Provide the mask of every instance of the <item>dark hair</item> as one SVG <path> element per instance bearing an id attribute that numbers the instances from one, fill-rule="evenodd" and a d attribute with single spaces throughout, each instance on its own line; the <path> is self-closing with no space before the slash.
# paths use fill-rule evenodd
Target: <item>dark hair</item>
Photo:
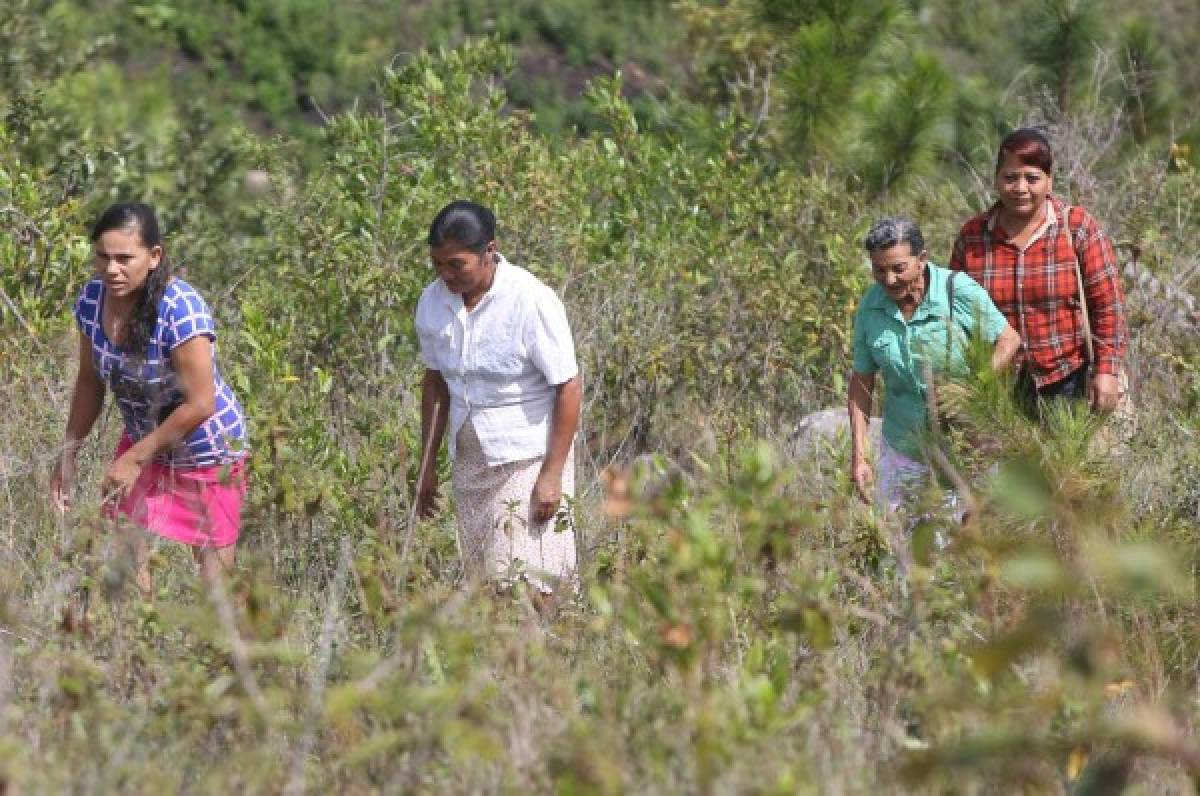
<path id="1" fill-rule="evenodd" d="M 128 332 L 122 346 L 136 358 L 144 357 L 147 345 L 154 333 L 158 320 L 158 307 L 171 276 L 169 262 L 164 254 L 157 267 L 149 273 L 132 313 Z M 114 230 L 136 228 L 142 245 L 150 248 L 164 244 L 161 231 L 154 209 L 147 204 L 135 202 L 121 202 L 108 207 L 95 222 L 89 238 L 95 244 L 104 233 Z"/>
<path id="2" fill-rule="evenodd" d="M 1036 167 L 1050 176 L 1053 168 L 1053 154 L 1047 137 L 1040 131 L 1034 128 L 1019 128 L 1006 135 L 999 145 L 996 163 L 996 171 L 999 172 L 1005 158 L 1010 155 L 1015 155 L 1023 165 Z"/>
<path id="3" fill-rule="evenodd" d="M 466 200 L 457 200 L 448 204 L 438 212 L 431 224 L 427 241 L 430 246 L 438 246 L 449 240 L 457 243 L 463 247 L 476 253 L 482 253 L 489 243 L 495 239 L 495 217 L 491 210 L 477 203 Z"/>
<path id="4" fill-rule="evenodd" d="M 902 242 L 908 242 L 913 256 L 920 255 L 925 249 L 925 243 L 920 229 L 916 223 L 910 219 L 902 216 L 881 218 L 873 224 L 862 242 L 869 255 L 890 248 Z"/>

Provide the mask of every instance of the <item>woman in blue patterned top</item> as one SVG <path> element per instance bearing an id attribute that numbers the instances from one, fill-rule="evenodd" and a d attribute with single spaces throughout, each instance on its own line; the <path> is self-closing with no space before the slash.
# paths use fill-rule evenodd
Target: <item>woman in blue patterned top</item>
<path id="1" fill-rule="evenodd" d="M 95 255 L 95 277 L 84 286 L 74 310 L 80 333 L 79 363 L 62 452 L 52 477 L 52 496 L 59 511 L 67 511 L 75 478 L 76 453 L 101 411 L 106 391 L 112 393 L 126 428 L 113 460 L 105 471 L 102 488 L 107 515 L 127 518 L 132 525 L 191 546 L 203 577 L 208 582 L 233 565 L 245 487 L 246 428 L 243 410 L 217 368 L 215 356 L 215 324 L 206 303 L 188 283 L 172 276 L 154 209 L 142 203 L 120 203 L 107 208 L 90 233 Z M 145 595 L 151 593 L 146 536 L 134 529 L 129 536 L 137 563 L 137 585 Z"/>

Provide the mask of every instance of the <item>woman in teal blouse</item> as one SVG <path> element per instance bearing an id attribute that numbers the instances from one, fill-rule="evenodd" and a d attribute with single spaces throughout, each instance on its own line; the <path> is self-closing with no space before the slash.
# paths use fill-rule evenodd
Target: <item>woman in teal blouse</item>
<path id="1" fill-rule="evenodd" d="M 970 276 L 960 273 L 953 278 L 953 312 L 951 308 L 950 271 L 930 262 L 919 226 L 905 217 L 888 217 L 875 222 L 864 240 L 876 284 L 867 291 L 858 308 L 854 324 L 854 365 L 849 387 L 849 407 L 852 441 L 851 479 L 862 496 L 868 503 L 875 475 L 866 451 L 867 428 L 877 372 L 883 374 L 884 388 L 882 449 L 878 457 L 878 500 L 885 512 L 894 512 L 912 491 L 927 480 L 929 471 L 920 444 L 929 427 L 925 377 L 927 362 L 934 372 L 964 368 L 967 339 L 978 334 L 994 346 L 992 366 L 1003 369 L 1015 356 L 1021 340 L 987 294 Z M 953 329 L 954 344 L 948 346 L 947 334 Z"/>

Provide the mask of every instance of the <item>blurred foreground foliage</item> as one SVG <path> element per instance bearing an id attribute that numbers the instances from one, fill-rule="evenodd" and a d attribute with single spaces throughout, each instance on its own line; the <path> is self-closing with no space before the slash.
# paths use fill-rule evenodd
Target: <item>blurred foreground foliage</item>
<path id="1" fill-rule="evenodd" d="M 1200 503 L 1200 352 L 1168 289 L 1193 290 L 1200 190 L 1185 151 L 1133 150 L 1104 138 L 1105 112 L 1054 117 L 1066 184 L 1100 214 L 1127 260 L 1139 253 L 1129 290 L 1136 335 L 1131 364 L 1142 414 L 1134 446 L 1103 456 L 1092 421 L 1066 411 L 1038 430 L 1013 408 L 1004 381 L 981 373 L 945 391 L 957 419 L 954 462 L 976 489 L 977 512 L 961 530 L 931 505 L 909 537 L 858 506 L 846 486 L 844 444 L 794 450 L 788 436 L 799 414 L 842 401 L 851 312 L 868 279 L 856 241 L 875 214 L 903 208 L 921 219 L 938 254 L 980 198 L 967 180 L 931 182 L 925 169 L 866 168 L 821 126 L 787 139 L 849 165 L 826 170 L 764 149 L 752 115 L 706 111 L 701 127 L 648 130 L 620 75 L 592 79 L 583 95 L 590 131 L 578 137 L 545 136 L 505 89 L 522 55 L 494 37 L 395 59 L 375 80 L 375 102 L 331 110 L 327 125 L 298 136 L 256 137 L 222 107 L 119 79 L 64 57 L 28 15 L 66 13 L 65 6 L 25 0 L 2 29 L 9 47 L 0 142 L 0 210 L 10 234 L 0 239 L 0 375 L 9 410 L 1 424 L 0 774 L 16 791 L 238 791 L 915 792 L 1186 790 L 1200 768 L 1197 723 L 1196 533 Z M 559 289 L 569 307 L 588 387 L 578 508 L 585 592 L 543 620 L 523 600 L 460 582 L 450 518 L 408 528 L 408 490 L 419 453 L 412 309 L 430 273 L 422 240 L 429 217 L 452 196 L 475 196 L 497 209 L 502 252 Z M 83 487 L 79 509 L 64 521 L 52 516 L 43 494 L 70 393 L 74 347 L 68 307 L 88 271 L 87 222 L 116 196 L 144 196 L 164 212 L 172 254 L 218 313 L 222 365 L 250 411 L 255 454 L 240 569 L 223 593 L 199 594 L 186 552 L 164 546 L 153 558 L 160 594 L 152 604 L 131 597 L 127 563 Z M 166 3 L 145 5 L 129 23 L 195 37 L 202 21 L 224 31 L 288 28 L 290 4 L 231 5 L 207 21 Z M 816 47 L 847 18 L 826 10 L 796 18 L 782 5 L 753 24 L 788 30 L 788 46 Z M 810 98 L 867 130 L 877 97 Z M 94 480 L 120 422 L 106 414 L 85 454 L 84 469 Z M 899 98 L 938 88 L 937 65 L 917 60 Z M 281 35 L 303 49 L 347 34 L 301 27 Z M 80 23 L 55 33 L 83 47 L 112 45 Z M 86 106 L 71 101 L 120 88 L 125 99 Z M 310 53 L 312 91 L 330 65 Z M 132 125 L 140 107 L 162 126 Z"/>

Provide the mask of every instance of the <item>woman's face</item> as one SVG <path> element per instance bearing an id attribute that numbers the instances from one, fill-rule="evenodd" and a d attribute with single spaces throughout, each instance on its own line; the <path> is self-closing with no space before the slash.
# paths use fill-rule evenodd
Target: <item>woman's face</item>
<path id="1" fill-rule="evenodd" d="M 473 296 L 486 289 L 491 280 L 495 265 L 496 242 L 490 242 L 482 253 L 475 252 L 452 240 L 446 240 L 439 244 L 430 248 L 431 261 L 439 276 L 451 293 L 464 296 Z"/>
<path id="2" fill-rule="evenodd" d="M 135 226 L 109 230 L 101 234 L 94 244 L 95 274 L 102 279 L 110 294 L 119 297 L 129 297 L 143 289 L 149 274 L 160 265 L 164 249 L 160 246 L 147 247 L 142 240 L 140 230 Z"/>
<path id="3" fill-rule="evenodd" d="M 1052 177 L 1039 168 L 1022 163 L 1017 155 L 1009 153 L 1002 162 L 995 176 L 995 186 L 1000 201 L 1005 210 L 1015 218 L 1030 219 L 1040 212 L 1052 188 Z"/>
<path id="4" fill-rule="evenodd" d="M 875 251 L 870 253 L 873 277 L 893 300 L 899 302 L 915 294 L 915 289 L 920 282 L 927 259 L 927 252 L 923 250 L 918 254 L 914 254 L 909 242 L 902 242 L 885 249 Z"/>

